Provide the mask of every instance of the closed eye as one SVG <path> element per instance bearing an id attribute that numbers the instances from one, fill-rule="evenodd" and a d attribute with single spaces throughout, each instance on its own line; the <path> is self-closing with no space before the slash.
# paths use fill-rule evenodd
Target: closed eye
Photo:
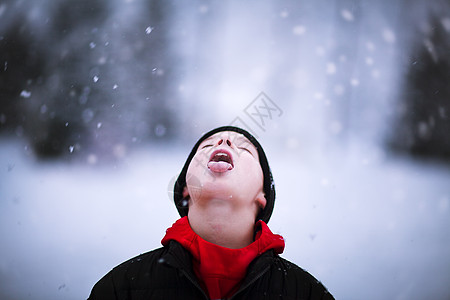
<path id="1" fill-rule="evenodd" d="M 253 155 L 250 150 L 244 147 L 238 147 L 238 149 L 244 150 L 251 154 L 253 157 Z"/>
<path id="2" fill-rule="evenodd" d="M 214 145 L 210 144 L 206 144 L 208 145 L 204 145 L 201 149 L 208 148 L 206 147 L 211 147 Z"/>

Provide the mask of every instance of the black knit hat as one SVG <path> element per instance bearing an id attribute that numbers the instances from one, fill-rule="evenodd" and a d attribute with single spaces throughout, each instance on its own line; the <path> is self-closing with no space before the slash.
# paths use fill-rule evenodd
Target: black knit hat
<path id="1" fill-rule="evenodd" d="M 263 173 L 264 180 L 263 183 L 263 189 L 266 200 L 266 204 L 265 209 L 261 210 L 256 220 L 262 220 L 266 223 L 268 223 L 273 211 L 275 199 L 275 187 L 268 161 L 262 148 L 258 141 L 250 133 L 243 129 L 232 126 L 223 126 L 214 129 L 204 134 L 197 142 L 194 146 L 185 163 L 179 176 L 174 185 L 174 201 L 177 209 L 181 217 L 187 216 L 188 212 L 188 208 L 187 201 L 183 197 L 183 190 L 186 185 L 186 178 L 187 170 L 191 161 L 196 153 L 200 143 L 210 136 L 216 133 L 226 131 L 231 131 L 239 133 L 245 136 L 256 148 L 259 156 L 259 160 Z"/>

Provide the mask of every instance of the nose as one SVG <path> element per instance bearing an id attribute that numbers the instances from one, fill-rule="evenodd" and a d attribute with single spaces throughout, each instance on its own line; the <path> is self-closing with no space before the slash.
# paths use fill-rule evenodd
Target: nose
<path id="1" fill-rule="evenodd" d="M 216 144 L 219 145 L 226 144 L 230 147 L 232 147 L 233 144 L 229 138 L 219 138 Z"/>

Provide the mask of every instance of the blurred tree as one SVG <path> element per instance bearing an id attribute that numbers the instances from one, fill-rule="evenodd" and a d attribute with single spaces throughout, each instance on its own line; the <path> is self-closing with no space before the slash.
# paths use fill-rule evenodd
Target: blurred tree
<path id="1" fill-rule="evenodd" d="M 18 135 L 28 139 L 38 157 L 54 157 L 63 154 L 95 154 L 104 158 L 118 155 L 114 148 L 126 149 L 141 141 L 150 140 L 164 140 L 173 136 L 175 120 L 172 112 L 176 101 L 168 83 L 173 82 L 177 67 L 169 46 L 171 7 L 170 2 L 150 1 L 62 0 L 54 1 L 42 0 L 33 2 L 29 8 L 27 3 L 8 0 L 1 4 L 2 14 L 9 17 L 0 20 L 0 100 L 0 131 Z"/>
<path id="2" fill-rule="evenodd" d="M 20 11 L 12 21 L 8 24 L 2 24 L 0 32 L 0 132 L 11 134 L 15 134 L 22 135 L 23 131 L 22 126 L 26 116 L 23 110 L 21 99 L 32 97 L 32 86 L 42 81 L 41 75 L 45 65 L 44 54 L 39 46 L 39 41 L 34 39 L 32 31 L 27 23 L 22 23 L 26 16 Z"/>
<path id="3" fill-rule="evenodd" d="M 421 33 L 416 35 L 415 49 L 408 62 L 409 66 L 401 95 L 401 101 L 398 111 L 398 122 L 390 142 L 391 146 L 398 151 L 405 151 L 417 155 L 450 159 L 450 37 L 450 26 L 445 27 L 445 19 L 436 14 L 431 14 L 427 24 L 423 24 Z"/>

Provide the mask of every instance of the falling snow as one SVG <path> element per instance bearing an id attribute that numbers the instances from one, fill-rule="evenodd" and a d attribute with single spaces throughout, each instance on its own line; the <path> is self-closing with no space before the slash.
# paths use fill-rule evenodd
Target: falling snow
<path id="1" fill-rule="evenodd" d="M 148 27 L 145 29 L 145 33 L 148 35 L 152 32 L 154 28 L 149 26 L 150 27 Z"/>
<path id="2" fill-rule="evenodd" d="M 0 295 L 12 299 L 85 299 L 93 284 L 113 266 L 134 255 L 157 247 L 164 231 L 178 216 L 167 183 L 177 175 L 186 157 L 190 140 L 209 127 L 239 119 L 255 130 L 255 121 L 243 112 L 259 91 L 264 90 L 287 113 L 256 133 L 266 147 L 277 184 L 277 204 L 269 226 L 286 237 L 287 247 L 284 255 L 319 277 L 338 299 L 448 299 L 450 206 L 449 171 L 444 163 L 414 161 L 394 155 L 380 141 L 394 130 L 391 119 L 394 111 L 404 109 L 398 104 L 406 68 L 421 69 L 425 63 L 422 57 L 411 58 L 413 40 L 429 49 L 427 55 L 440 62 L 445 59 L 432 35 L 441 26 L 444 34 L 450 33 L 450 18 L 434 6 L 435 24 L 427 23 L 427 0 L 417 7 L 404 1 L 354 3 L 336 2 L 323 6 L 311 2 L 259 3 L 250 7 L 235 1 L 210 2 L 200 5 L 179 4 L 166 6 L 159 22 L 145 6 L 147 1 L 125 0 L 108 2 L 108 17 L 98 20 L 87 14 L 75 28 L 60 29 L 49 0 L 0 4 L 1 41 L 4 46 L 10 42 L 4 32 L 11 30 L 31 49 L 27 60 L 44 67 L 36 76 L 27 74 L 11 93 L 11 102 L 20 105 L 20 114 L 0 112 L 0 124 L 21 140 L 17 142 L 4 139 L 0 143 L 0 229 L 3 248 L 0 260 Z M 448 120 L 450 108 L 442 103 L 431 115 L 414 122 L 411 129 L 423 141 L 434 134 L 439 123 Z M 50 147 L 58 146 L 68 159 L 40 162 L 33 145 L 54 131 L 68 139 L 62 142 L 49 138 Z M 28 65 L 6 56 L 0 63 L 0 75 L 9 76 L 26 72 Z M 149 136 L 161 140 L 160 149 L 154 148 Z M 384 287 L 367 294 L 369 284 Z M 412 22 L 404 19 L 412 12 L 418 15 Z M 171 144 L 174 131 L 183 138 Z M 40 280 L 28 280 L 42 273 Z M 23 20 L 11 22 L 19 14 Z M 434 274 L 433 278 L 424 277 L 420 274 Z"/>
<path id="3" fill-rule="evenodd" d="M 352 12 L 346 9 L 342 9 L 344 10 L 341 10 L 341 15 L 343 19 L 349 22 L 355 21 L 354 20 L 354 16 Z"/>
<path id="4" fill-rule="evenodd" d="M 396 39 L 395 33 L 390 29 L 387 28 L 382 31 L 382 33 L 383 39 L 388 43 L 395 43 Z"/>
<path id="5" fill-rule="evenodd" d="M 31 92 L 26 90 L 22 90 L 24 91 L 21 91 L 20 96 L 24 98 L 30 98 L 31 96 Z"/>
<path id="6" fill-rule="evenodd" d="M 202 14 L 206 14 L 209 10 L 209 7 L 206 5 L 201 5 L 199 8 L 199 12 Z"/>
<path id="7" fill-rule="evenodd" d="M 300 36 L 305 34 L 306 32 L 306 27 L 299 25 L 297 26 L 295 26 L 292 30 L 293 34 L 296 35 Z"/>
<path id="8" fill-rule="evenodd" d="M 326 67 L 326 73 L 330 75 L 337 73 L 336 72 L 336 65 L 333 63 L 328 63 Z"/>

